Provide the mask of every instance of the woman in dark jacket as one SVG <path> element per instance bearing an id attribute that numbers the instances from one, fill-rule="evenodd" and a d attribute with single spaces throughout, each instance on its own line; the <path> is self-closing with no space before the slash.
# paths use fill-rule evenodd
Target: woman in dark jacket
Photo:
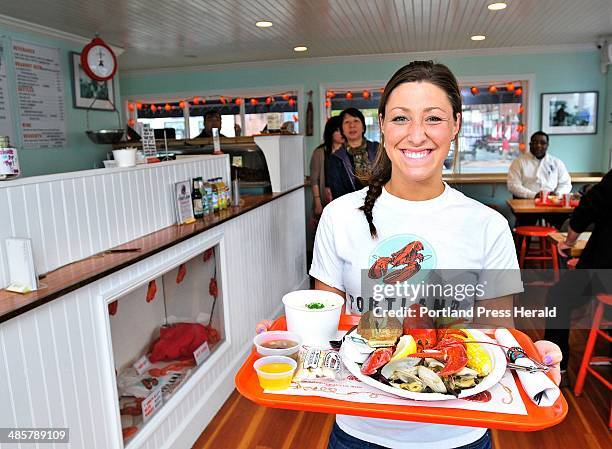
<path id="1" fill-rule="evenodd" d="M 370 174 L 371 165 L 374 160 L 379 143 L 370 141 L 365 138 L 366 125 L 364 115 L 357 108 L 347 108 L 339 115 L 342 123 L 342 133 L 346 140 L 346 145 L 331 155 L 326 168 L 326 181 L 334 199 L 346 194 L 363 188 Z"/>
<path id="2" fill-rule="evenodd" d="M 612 293 L 611 288 L 610 270 L 612 266 L 612 169 L 602 178 L 601 182 L 592 187 L 581 199 L 579 204 L 573 212 L 570 219 L 570 225 L 565 242 L 558 244 L 559 252 L 565 256 L 565 251 L 574 246 L 581 232 L 585 231 L 589 225 L 594 224 L 594 228 L 587 244 L 580 257 L 575 270 L 567 270 L 558 283 L 550 289 L 547 295 L 546 305 L 550 308 L 555 307 L 557 312 L 557 317 L 548 319 L 546 323 L 545 339 L 557 343 L 560 347 L 563 354 L 561 365 L 562 375 L 567 368 L 569 356 L 569 333 L 572 311 L 592 300 L 597 293 Z"/>

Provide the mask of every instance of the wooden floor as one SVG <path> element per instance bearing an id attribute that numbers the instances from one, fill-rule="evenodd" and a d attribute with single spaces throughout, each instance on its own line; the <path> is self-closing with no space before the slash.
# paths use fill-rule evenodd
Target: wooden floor
<path id="1" fill-rule="evenodd" d="M 334 420 L 334 415 L 266 408 L 256 405 L 235 391 L 196 442 L 192 449 L 236 449 L 240 448 L 267 449 L 325 449 Z M 569 412 L 565 420 L 556 427 L 542 431 L 525 433 L 506 431 L 493 431 L 494 449 L 603 449 L 612 447 L 612 433 L 607 429 L 611 403 L 611 394 L 601 383 L 588 376 L 583 394 L 577 399 L 569 388 L 562 389 L 569 406 Z M 573 351 L 570 361 L 570 380 L 574 380 L 584 346 L 587 331 L 573 331 L 571 339 Z M 535 339 L 539 337 L 539 331 L 530 331 L 530 336 Z M 608 377 L 612 376 L 612 371 L 609 367 L 602 370 Z M 607 351 L 606 347 L 602 344 L 600 351 Z"/>

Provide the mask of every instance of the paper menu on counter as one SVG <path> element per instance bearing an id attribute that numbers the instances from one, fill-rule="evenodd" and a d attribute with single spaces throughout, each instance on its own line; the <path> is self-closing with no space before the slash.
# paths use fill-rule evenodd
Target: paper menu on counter
<path id="1" fill-rule="evenodd" d="M 176 207 L 178 224 L 190 223 L 195 221 L 192 202 L 190 180 L 175 183 L 174 195 Z"/>
<path id="2" fill-rule="evenodd" d="M 6 290 L 21 293 L 27 293 L 38 289 L 37 276 L 34 263 L 32 244 L 32 240 L 25 238 L 6 238 L 5 243 L 7 260 L 9 260 L 9 275 L 10 283 Z"/>

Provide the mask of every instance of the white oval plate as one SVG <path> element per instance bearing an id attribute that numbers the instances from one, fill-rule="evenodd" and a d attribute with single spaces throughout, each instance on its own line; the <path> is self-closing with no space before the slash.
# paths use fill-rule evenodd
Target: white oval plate
<path id="1" fill-rule="evenodd" d="M 352 375 L 353 375 L 366 384 L 385 392 L 393 394 L 397 396 L 409 399 L 427 401 L 438 401 L 456 399 L 455 395 L 438 393 L 424 393 L 412 392 L 387 385 L 361 373 L 360 366 L 347 358 L 341 348 L 340 353 L 343 362 Z M 503 376 L 506 370 L 506 358 L 502 348 L 494 345 L 483 344 L 482 346 L 489 354 L 492 360 L 493 368 L 490 374 L 484 378 L 479 384 L 472 388 L 462 390 L 457 398 L 463 398 L 469 396 L 488 390 L 499 382 Z M 473 337 L 479 341 L 494 341 L 479 330 L 469 330 Z M 351 334 L 356 333 L 354 330 Z"/>

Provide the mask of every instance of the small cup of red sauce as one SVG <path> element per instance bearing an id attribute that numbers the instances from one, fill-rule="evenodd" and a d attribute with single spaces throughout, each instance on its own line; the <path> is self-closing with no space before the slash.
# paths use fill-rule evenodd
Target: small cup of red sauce
<path id="1" fill-rule="evenodd" d="M 302 339 L 297 333 L 286 331 L 270 331 L 261 333 L 254 337 L 253 341 L 259 355 L 262 356 L 283 356 L 290 357 L 297 361 L 298 359 L 298 354 L 302 343 Z"/>

